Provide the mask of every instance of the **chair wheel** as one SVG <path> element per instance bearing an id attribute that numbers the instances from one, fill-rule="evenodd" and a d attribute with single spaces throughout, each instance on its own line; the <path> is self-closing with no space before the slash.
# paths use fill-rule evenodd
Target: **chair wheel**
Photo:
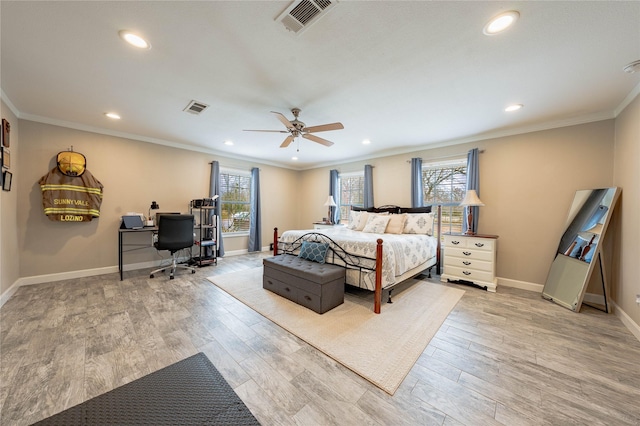
<path id="1" fill-rule="evenodd" d="M 150 274 L 150 278 L 154 278 L 154 274 Z"/>
<path id="2" fill-rule="evenodd" d="M 174 276 L 170 276 L 170 280 L 173 280 L 174 278 Z"/>
<path id="3" fill-rule="evenodd" d="M 191 273 L 194 274 L 197 272 L 194 270 L 192 270 Z"/>

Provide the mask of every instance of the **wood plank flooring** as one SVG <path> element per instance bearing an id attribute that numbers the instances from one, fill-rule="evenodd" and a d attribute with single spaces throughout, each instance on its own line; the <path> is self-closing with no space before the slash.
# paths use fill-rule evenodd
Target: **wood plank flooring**
<path id="1" fill-rule="evenodd" d="M 0 310 L 0 425 L 28 425 L 201 351 L 205 353 L 263 425 L 640 425 L 640 342 L 614 317 L 585 306 L 579 315 L 542 299 L 539 294 L 500 286 L 495 294 L 464 286 L 465 293 L 393 397 L 389 395 L 264 318 L 208 282 L 205 277 L 260 266 L 263 253 L 220 259 L 219 265 L 200 268 L 195 275 L 179 271 L 174 281 L 161 274 L 149 280 L 147 270 L 127 272 L 122 283 L 115 274 L 21 287 Z"/>

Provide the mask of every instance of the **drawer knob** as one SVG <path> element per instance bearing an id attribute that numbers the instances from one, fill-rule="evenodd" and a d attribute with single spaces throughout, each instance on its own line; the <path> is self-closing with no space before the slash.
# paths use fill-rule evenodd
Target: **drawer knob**
<path id="1" fill-rule="evenodd" d="M 471 275 L 471 272 L 467 271 L 463 271 L 463 274 L 469 276 L 467 275 Z"/>
<path id="2" fill-rule="evenodd" d="M 304 297 L 307 301 L 311 301 L 311 298 L 309 296 L 305 295 Z"/>
<path id="3" fill-rule="evenodd" d="M 287 292 L 291 291 L 289 287 L 285 287 L 285 289 Z"/>
<path id="4" fill-rule="evenodd" d="M 467 261 L 463 261 L 462 263 L 467 266 L 468 266 L 472 263 L 468 261 Z"/>
<path id="5" fill-rule="evenodd" d="M 465 251 L 462 253 L 466 256 L 469 256 L 473 253 Z"/>
<path id="6" fill-rule="evenodd" d="M 461 242 L 459 241 L 451 241 L 452 244 L 457 245 Z"/>
<path id="7" fill-rule="evenodd" d="M 474 244 L 478 247 L 483 247 L 484 245 L 484 243 L 476 243 Z"/>
<path id="8" fill-rule="evenodd" d="M 268 284 L 273 285 L 272 281 L 268 280 L 267 279 Z"/>

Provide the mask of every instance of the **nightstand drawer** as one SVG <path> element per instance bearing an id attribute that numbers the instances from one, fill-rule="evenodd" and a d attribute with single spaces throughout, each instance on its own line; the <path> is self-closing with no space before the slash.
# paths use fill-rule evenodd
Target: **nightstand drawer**
<path id="1" fill-rule="evenodd" d="M 446 247 L 445 251 L 446 255 L 445 259 L 449 257 L 454 257 L 466 259 L 482 260 L 487 261 L 494 261 L 494 251 L 487 251 L 479 249 L 466 248 L 450 247 Z"/>
<path id="2" fill-rule="evenodd" d="M 444 274 L 463 280 L 477 282 L 494 282 L 494 276 L 492 272 L 481 271 L 469 268 L 462 268 L 445 265 L 444 270 Z"/>
<path id="3" fill-rule="evenodd" d="M 444 260 L 444 264 L 445 268 L 449 266 L 454 267 L 466 269 L 472 269 L 480 271 L 493 272 L 493 262 L 489 261 L 485 261 L 473 259 L 469 259 L 447 256 Z"/>
<path id="4" fill-rule="evenodd" d="M 493 251 L 495 246 L 495 239 L 485 238 L 469 237 L 465 236 L 463 237 L 452 235 L 445 235 L 445 241 L 444 243 L 447 248 L 451 247 L 452 248 L 456 247 L 461 248 L 471 248 L 481 250 Z"/>

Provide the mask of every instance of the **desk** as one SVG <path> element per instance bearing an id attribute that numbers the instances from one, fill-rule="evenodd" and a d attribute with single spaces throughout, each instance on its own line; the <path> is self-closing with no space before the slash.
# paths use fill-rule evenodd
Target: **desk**
<path id="1" fill-rule="evenodd" d="M 123 253 L 127 251 L 131 251 L 143 248 L 154 247 L 150 244 L 127 244 L 130 246 L 134 246 L 134 248 L 127 250 L 123 250 L 123 240 L 125 234 L 136 233 L 148 232 L 153 233 L 158 231 L 158 227 L 146 227 L 138 229 L 119 229 L 118 235 L 119 239 L 118 244 L 118 264 L 120 276 L 120 280 L 123 281 Z"/>

